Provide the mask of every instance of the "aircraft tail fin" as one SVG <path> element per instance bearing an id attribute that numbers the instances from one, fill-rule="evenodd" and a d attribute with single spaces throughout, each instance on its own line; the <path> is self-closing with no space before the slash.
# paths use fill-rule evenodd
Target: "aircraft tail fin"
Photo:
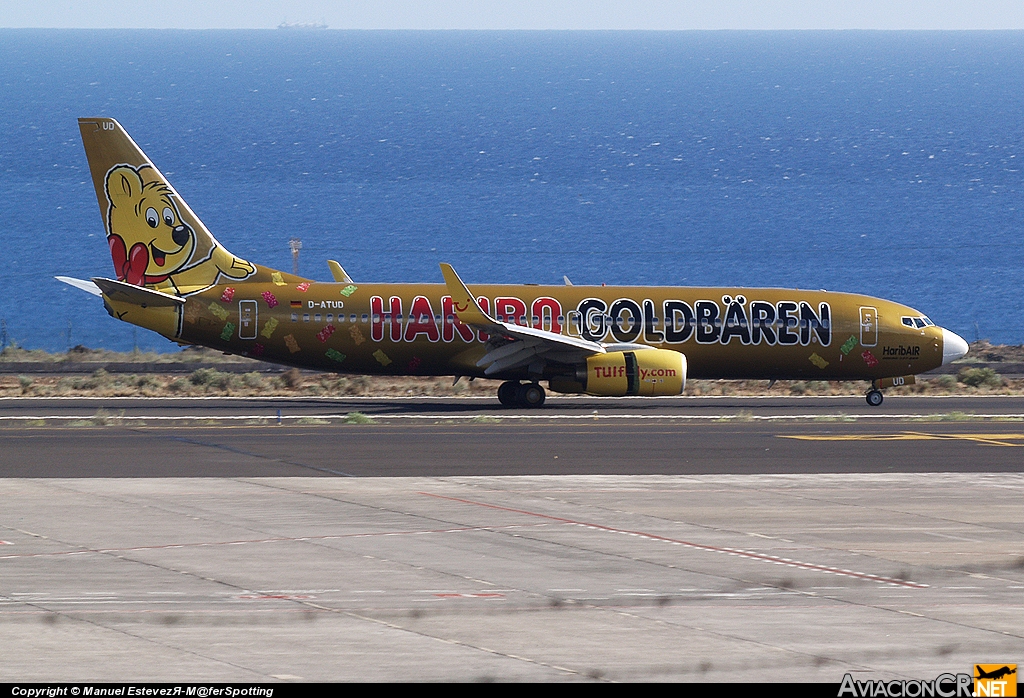
<path id="1" fill-rule="evenodd" d="M 334 260 L 328 260 L 328 266 L 335 281 L 339 283 L 346 283 L 350 284 L 354 282 L 348 274 L 338 262 Z"/>
<path id="2" fill-rule="evenodd" d="M 79 125 L 105 229 L 117 280 L 181 296 L 199 292 L 220 283 L 229 283 L 263 275 L 254 265 L 228 252 L 215 238 L 162 174 L 115 119 L 96 117 L 79 119 Z M 303 281 L 300 277 L 275 272 L 276 279 Z M 272 270 L 259 270 L 267 276 L 269 281 Z"/>

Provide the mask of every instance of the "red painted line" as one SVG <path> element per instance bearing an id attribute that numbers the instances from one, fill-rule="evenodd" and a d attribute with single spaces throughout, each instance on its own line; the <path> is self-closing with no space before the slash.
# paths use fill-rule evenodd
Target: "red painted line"
<path id="1" fill-rule="evenodd" d="M 422 495 L 477 506 L 515 513 L 586 527 L 607 532 L 625 534 L 680 545 L 694 549 L 727 554 L 802 569 L 845 576 L 864 580 L 919 589 L 928 588 L 926 584 L 903 580 L 811 563 L 804 562 L 738 549 L 696 543 L 667 537 L 645 532 L 622 529 L 560 517 L 471 500 L 425 492 L 418 492 Z"/>

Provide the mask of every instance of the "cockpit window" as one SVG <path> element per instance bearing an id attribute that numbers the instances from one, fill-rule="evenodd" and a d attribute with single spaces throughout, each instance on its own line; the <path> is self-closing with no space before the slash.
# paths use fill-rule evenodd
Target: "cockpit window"
<path id="1" fill-rule="evenodd" d="M 903 325 L 911 328 L 920 329 L 931 326 L 935 324 L 926 316 L 913 317 L 909 316 L 904 316 L 900 318 Z"/>

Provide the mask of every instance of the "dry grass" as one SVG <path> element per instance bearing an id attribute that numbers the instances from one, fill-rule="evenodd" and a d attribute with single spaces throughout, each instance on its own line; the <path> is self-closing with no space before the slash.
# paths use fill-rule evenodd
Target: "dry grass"
<path id="1" fill-rule="evenodd" d="M 0 375 L 0 397 L 21 396 L 139 396 L 147 397 L 188 396 L 356 396 L 493 395 L 497 389 L 498 381 L 464 379 L 453 387 L 451 377 L 412 377 L 346 376 L 292 372 L 277 374 L 248 373 L 240 374 L 222 372 L 211 369 L 200 369 L 190 374 L 109 374 L 101 370 L 87 376 L 34 375 L 30 376 Z"/>
<path id="2" fill-rule="evenodd" d="M 499 381 L 463 379 L 453 386 L 451 377 L 346 376 L 306 373 L 294 369 L 281 373 L 229 373 L 211 368 L 202 368 L 187 374 L 110 374 L 101 370 L 89 375 L 0 375 L 0 397 L 25 396 L 418 396 L 494 396 Z M 886 390 L 890 395 L 1024 395 L 1024 379 L 1008 379 L 991 370 L 973 368 L 966 362 L 959 374 L 919 377 L 916 385 Z M 779 381 L 769 391 L 767 381 L 690 380 L 685 395 L 699 396 L 732 395 L 863 395 L 866 389 L 865 381 Z M 28 362 L 89 361 L 162 363 L 239 361 L 238 357 L 230 357 L 211 350 L 190 348 L 173 354 L 123 353 L 77 348 L 64 355 L 9 347 L 0 354 L 0 362 Z M 994 346 L 983 342 L 972 345 L 972 357 L 988 361 L 1024 362 L 1024 347 Z"/>
<path id="3" fill-rule="evenodd" d="M 192 362 L 213 363 L 236 362 L 246 360 L 241 358 L 203 347 L 189 346 L 180 351 L 164 353 L 152 352 L 118 352 L 102 349 L 91 349 L 79 345 L 64 353 L 51 353 L 44 350 L 29 350 L 11 344 L 0 351 L 0 363 L 34 362 L 38 363 L 83 362 L 155 363 L 188 363 Z"/>
<path id="4" fill-rule="evenodd" d="M 31 376 L 0 375 L 0 397 L 27 396 L 295 396 L 494 396 L 500 381 L 479 379 L 472 382 L 465 379 L 453 386 L 451 377 L 346 376 L 292 372 L 273 374 L 250 373 L 236 374 L 201 368 L 190 374 L 109 374 L 101 370 L 86 376 L 35 375 Z M 765 381 L 692 380 L 687 382 L 686 395 L 697 396 L 787 395 L 810 396 L 863 395 L 866 389 L 865 381 L 779 381 L 769 390 Z M 1024 395 L 1024 379 L 1009 380 L 996 374 L 996 379 L 977 385 L 968 385 L 951 376 L 919 377 L 916 385 L 886 390 L 891 395 Z"/>

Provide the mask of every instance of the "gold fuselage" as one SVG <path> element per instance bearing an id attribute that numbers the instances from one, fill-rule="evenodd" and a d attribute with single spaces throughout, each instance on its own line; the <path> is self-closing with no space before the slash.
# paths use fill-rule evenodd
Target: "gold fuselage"
<path id="1" fill-rule="evenodd" d="M 643 344 L 686 354 L 690 378 L 842 380 L 874 379 L 923 373 L 942 364 L 942 330 L 936 326 L 906 327 L 903 317 L 922 317 L 922 313 L 899 303 L 848 293 L 769 288 L 733 288 L 491 285 L 471 284 L 470 289 L 486 311 L 498 319 L 606 343 Z M 358 284 L 303 282 L 292 275 L 273 282 L 251 280 L 219 285 L 186 298 L 175 340 L 283 364 L 338 373 L 400 375 L 485 375 L 476 363 L 486 352 L 485 337 L 458 322 L 444 284 Z M 503 379 L 528 378 L 525 368 L 489 376 Z M 563 374 L 566 367 L 549 361 L 543 377 Z"/>

